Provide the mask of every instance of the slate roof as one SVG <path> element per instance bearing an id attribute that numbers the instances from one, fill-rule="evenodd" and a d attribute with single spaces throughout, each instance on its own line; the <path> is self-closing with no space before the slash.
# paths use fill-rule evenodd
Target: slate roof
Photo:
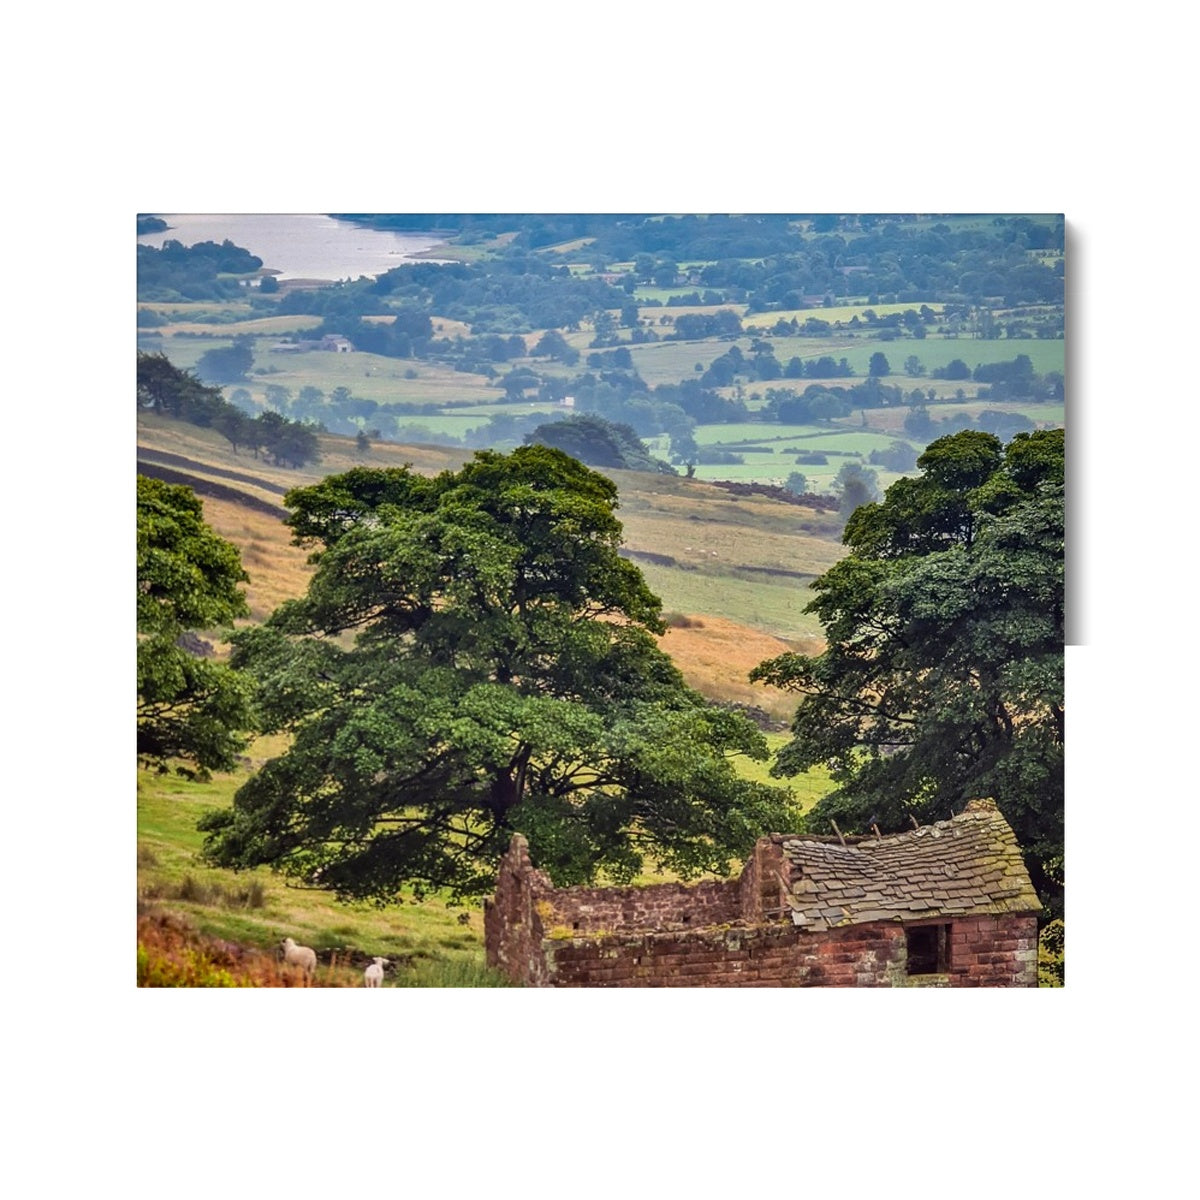
<path id="1" fill-rule="evenodd" d="M 804 838 L 784 840 L 782 850 L 790 869 L 789 903 L 794 924 L 810 931 L 877 921 L 906 921 L 1034 911 L 1042 908 L 1024 865 L 1015 836 L 992 800 L 971 800 L 960 816 L 899 834 L 863 839 L 848 845 Z"/>

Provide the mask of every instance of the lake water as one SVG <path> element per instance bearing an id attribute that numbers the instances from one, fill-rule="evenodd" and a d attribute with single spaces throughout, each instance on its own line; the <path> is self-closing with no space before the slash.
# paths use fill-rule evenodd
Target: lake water
<path id="1" fill-rule="evenodd" d="M 169 230 L 137 237 L 138 243 L 161 248 L 166 240 L 176 240 L 188 246 L 205 241 L 221 242 L 226 239 L 262 258 L 264 267 L 278 272 L 281 279 L 313 279 L 334 281 L 365 276 L 375 277 L 413 258 L 417 254 L 445 243 L 444 237 L 431 234 L 397 233 L 368 229 L 320 214 L 158 214 L 168 223 Z"/>

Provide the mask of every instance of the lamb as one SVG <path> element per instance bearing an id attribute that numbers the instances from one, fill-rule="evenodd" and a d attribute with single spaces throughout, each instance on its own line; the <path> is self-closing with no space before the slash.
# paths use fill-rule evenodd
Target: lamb
<path id="1" fill-rule="evenodd" d="M 301 967 L 307 983 L 311 984 L 315 973 L 317 961 L 315 951 L 309 947 L 298 945 L 290 936 L 282 941 L 284 960 L 288 965 Z"/>
<path id="2" fill-rule="evenodd" d="M 381 987 L 383 978 L 385 965 L 390 965 L 390 960 L 379 956 L 375 956 L 372 963 L 364 970 L 364 987 Z"/>

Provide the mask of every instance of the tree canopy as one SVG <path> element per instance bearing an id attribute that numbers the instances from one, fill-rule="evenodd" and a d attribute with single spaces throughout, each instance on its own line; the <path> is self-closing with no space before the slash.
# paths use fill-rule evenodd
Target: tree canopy
<path id="1" fill-rule="evenodd" d="M 538 443 L 554 447 L 592 466 L 633 470 L 645 470 L 669 473 L 671 468 L 660 460 L 654 458 L 629 424 L 610 421 L 593 413 L 580 413 L 563 419 L 541 423 L 525 437 L 526 443 Z"/>
<path id="2" fill-rule="evenodd" d="M 209 860 L 235 868 L 267 863 L 305 884 L 381 903 L 443 887 L 458 898 L 486 892 L 514 830 L 526 834 L 535 861 L 560 885 L 591 880 L 602 868 L 613 880 L 630 880 L 648 856 L 687 879 L 705 870 L 722 871 L 766 830 L 795 827 L 789 792 L 740 779 L 729 760 L 738 753 L 766 759 L 766 742 L 748 718 L 711 706 L 687 685 L 653 637 L 664 630 L 660 605 L 633 564 L 621 557 L 616 486 L 554 447 L 531 445 L 503 454 L 483 451 L 461 469 L 428 479 L 406 469 L 356 469 L 286 496 L 296 541 L 313 546 L 316 571 L 305 598 L 284 604 L 263 626 L 235 636 L 235 662 L 260 678 L 263 728 L 290 732 L 291 746 L 242 786 L 231 807 L 204 821 Z"/>
<path id="3" fill-rule="evenodd" d="M 966 431 L 934 441 L 917 462 L 922 474 L 892 483 L 882 501 L 857 508 L 843 535 L 851 553 L 817 580 L 808 610 L 820 616 L 828 646 L 820 655 L 785 654 L 759 665 L 752 677 L 802 694 L 789 741 L 772 770 L 782 777 L 827 763 L 838 786 L 805 817 L 810 831 L 896 829 L 952 816 L 973 796 L 992 796 L 1013 827 L 1049 916 L 1061 915 L 1063 879 L 1064 605 L 1064 446 L 1062 429 L 1019 434 L 1005 447 L 987 432 Z"/>
<path id="4" fill-rule="evenodd" d="M 212 769 L 230 770 L 247 742 L 242 732 L 249 727 L 252 681 L 220 663 L 193 654 L 185 646 L 188 631 L 218 628 L 249 612 L 239 584 L 247 579 L 236 547 L 218 537 L 203 520 L 201 504 L 189 487 L 169 484 L 139 475 L 137 481 L 137 670 L 138 684 L 137 759 L 165 773 L 173 765 L 182 773 L 204 776 Z"/>

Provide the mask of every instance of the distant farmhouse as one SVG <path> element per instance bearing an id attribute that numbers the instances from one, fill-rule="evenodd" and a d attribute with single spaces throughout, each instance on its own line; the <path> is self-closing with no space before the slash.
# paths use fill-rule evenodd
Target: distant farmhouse
<path id="1" fill-rule="evenodd" d="M 276 343 L 271 350 L 278 352 L 327 351 L 342 353 L 354 352 L 355 346 L 344 336 L 328 334 L 317 340 L 299 340 Z"/>
<path id="2" fill-rule="evenodd" d="M 525 838 L 516 834 L 500 866 L 495 894 L 485 905 L 486 960 L 516 983 L 533 986 L 630 986 L 1037 987 L 1037 913 L 1041 908 L 1012 831 L 992 800 L 974 800 L 955 818 L 898 834 L 855 837 L 772 835 L 760 839 L 738 880 L 622 888 L 554 887 L 545 874 L 532 866 Z"/>

